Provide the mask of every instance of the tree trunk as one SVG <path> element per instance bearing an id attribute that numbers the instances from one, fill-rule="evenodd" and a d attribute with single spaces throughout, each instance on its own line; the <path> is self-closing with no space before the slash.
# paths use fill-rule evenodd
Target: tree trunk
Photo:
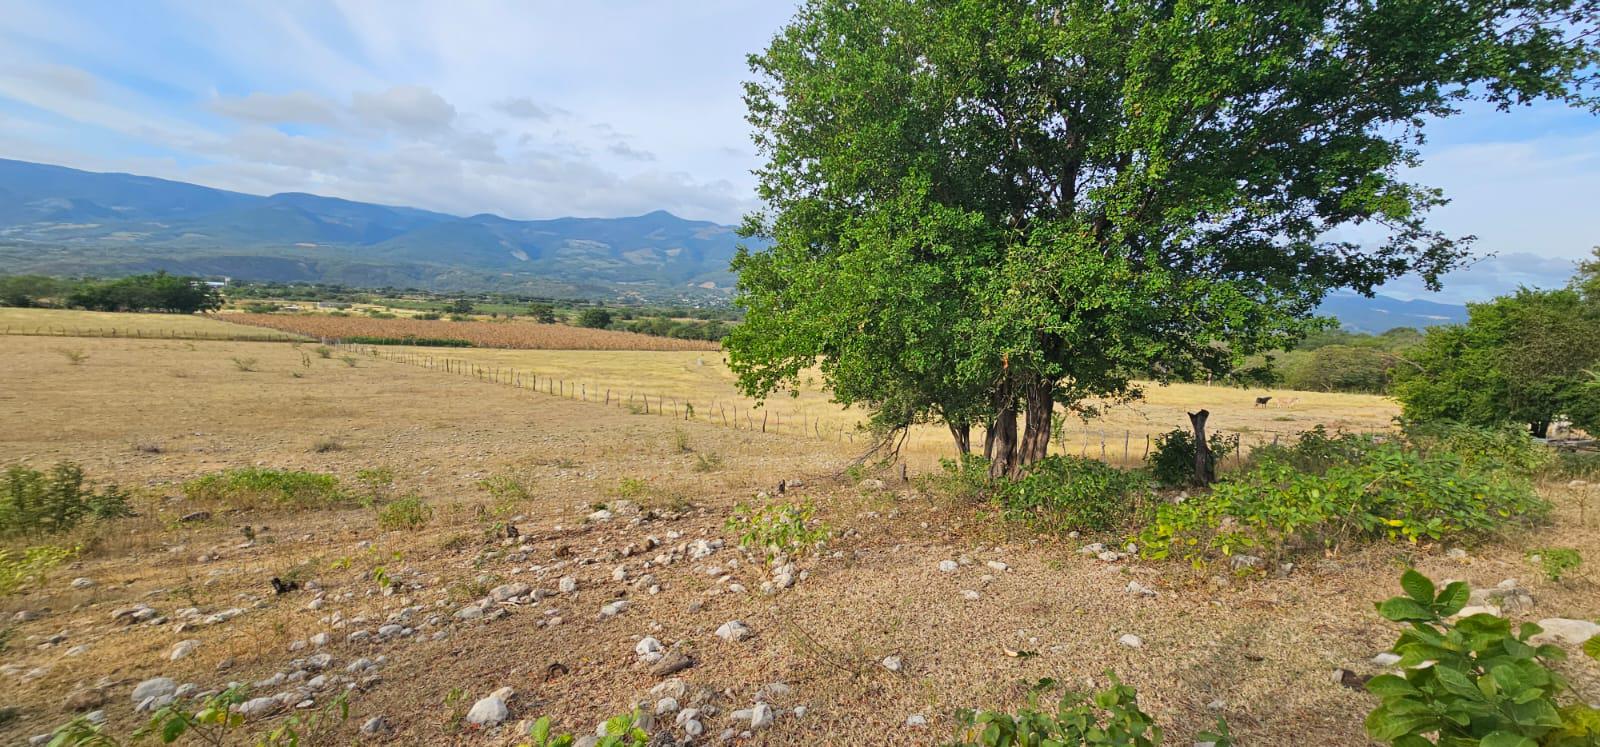
<path id="1" fill-rule="evenodd" d="M 967 423 L 961 423 L 947 422 L 947 425 L 956 443 L 959 455 L 965 457 L 971 453 L 971 426 Z"/>
<path id="2" fill-rule="evenodd" d="M 1194 478 L 1196 485 L 1207 486 L 1215 481 L 1215 467 L 1212 454 L 1206 439 L 1205 425 L 1210 413 L 1203 409 L 1197 412 L 1188 413 L 1193 428 L 1195 449 Z"/>
<path id="3" fill-rule="evenodd" d="M 1025 391 L 1026 402 L 1025 421 L 1025 429 L 1018 460 L 1020 466 L 1026 466 L 1047 456 L 1051 432 L 1051 422 L 1053 413 L 1055 382 L 1040 378 L 1029 382 Z"/>
<path id="4" fill-rule="evenodd" d="M 990 476 L 997 478 L 1009 478 L 1015 476 L 1018 465 L 1017 418 L 1017 408 L 1014 400 L 1008 394 L 998 406 L 990 434 Z"/>

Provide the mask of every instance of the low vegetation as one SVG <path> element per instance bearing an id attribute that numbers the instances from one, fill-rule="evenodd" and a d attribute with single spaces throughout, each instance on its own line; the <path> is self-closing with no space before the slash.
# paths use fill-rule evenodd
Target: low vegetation
<path id="1" fill-rule="evenodd" d="M 1195 482 L 1196 470 L 1196 446 L 1192 432 L 1182 429 L 1175 429 L 1155 437 L 1153 447 L 1145 462 L 1155 480 L 1165 486 L 1191 485 Z M 1239 449 L 1239 439 L 1237 435 L 1230 436 L 1219 433 L 1211 433 L 1206 439 L 1210 457 L 1208 474 L 1214 474 L 1217 466 L 1229 455 Z"/>
<path id="2" fill-rule="evenodd" d="M 1125 528 L 1139 508 L 1147 504 L 1152 494 L 1149 476 L 1143 471 L 1118 469 L 1097 460 L 1070 456 L 1050 456 L 1029 466 L 1020 479 L 996 484 L 995 493 L 1007 520 L 1019 521 L 1042 531 L 1061 534 L 1071 531 L 1098 532 Z"/>
<path id="3" fill-rule="evenodd" d="M 184 484 L 183 491 L 186 497 L 192 500 L 215 503 L 238 509 L 308 509 L 325 508 L 342 503 L 347 498 L 340 488 L 338 478 L 330 474 L 262 468 L 240 468 L 198 478 Z"/>
<path id="4" fill-rule="evenodd" d="M 1600 742 L 1600 710 L 1586 703 L 1550 664 L 1565 658 L 1565 651 L 1552 644 L 1536 645 L 1530 640 L 1543 630 L 1533 623 L 1522 623 L 1514 633 L 1508 619 L 1485 613 L 1452 620 L 1467 604 L 1471 593 L 1466 583 L 1457 581 L 1438 591 L 1432 581 L 1415 570 L 1406 571 L 1400 581 L 1405 594 L 1377 604 L 1382 617 L 1407 626 L 1392 649 L 1400 674 L 1380 674 L 1366 683 L 1366 689 L 1380 698 L 1382 704 L 1368 715 L 1365 726 L 1372 739 L 1398 747 L 1478 745 L 1485 747 L 1587 747 Z M 1584 650 L 1600 659 L 1600 637 Z"/>
<path id="5" fill-rule="evenodd" d="M 40 585 L 49 571 L 77 554 L 77 548 L 45 545 L 26 548 L 18 552 L 0 549 L 0 597 L 12 594 L 26 587 Z"/>
<path id="6" fill-rule="evenodd" d="M 113 484 L 97 490 L 87 483 L 81 468 L 72 462 L 62 462 L 46 472 L 19 465 L 10 466 L 4 473 L 0 488 L 0 536 L 61 532 L 73 529 L 85 518 L 110 519 L 130 516 L 129 495 Z"/>
<path id="7" fill-rule="evenodd" d="M 1109 671 L 1110 687 L 1092 695 L 1069 691 L 1061 696 L 1053 711 L 1040 709 L 1040 696 L 1060 687 L 1054 679 L 1041 680 L 1030 687 L 1027 706 L 1015 714 L 991 711 L 963 711 L 956 715 L 963 728 L 962 736 L 947 747 L 1021 747 L 1025 745 L 1071 745 L 1079 747 L 1158 747 L 1163 744 L 1163 731 L 1151 716 L 1140 710 L 1135 689 L 1121 682 Z M 1233 742 L 1225 722 L 1219 721 L 1215 732 L 1203 732 L 1195 736 L 1195 742 L 1209 742 L 1214 747 L 1232 747 Z"/>
<path id="8" fill-rule="evenodd" d="M 387 531 L 404 530 L 416 530 L 426 526 L 432 521 L 434 511 L 432 507 L 418 497 L 408 496 L 388 503 L 379 508 L 377 516 L 379 527 Z"/>
<path id="9" fill-rule="evenodd" d="M 756 507 L 743 504 L 737 505 L 725 526 L 738 536 L 740 545 L 746 548 L 763 552 L 770 558 L 783 554 L 796 557 L 805 555 L 820 549 L 832 535 L 832 530 L 815 515 L 814 507 L 808 502 L 796 504 L 779 503 Z"/>
<path id="10" fill-rule="evenodd" d="M 1335 549 L 1346 544 L 1378 540 L 1431 541 L 1483 537 L 1511 525 L 1534 523 L 1546 515 L 1550 506 L 1533 492 L 1527 473 L 1516 466 L 1516 459 L 1495 459 L 1489 454 L 1462 455 L 1445 449 L 1426 450 L 1413 443 L 1362 436 L 1329 437 L 1311 432 L 1294 445 L 1259 450 L 1248 469 L 1221 480 L 1211 491 L 1160 506 L 1139 537 L 1144 555 L 1151 558 L 1181 558 L 1197 564 L 1243 553 L 1276 557 L 1306 548 Z"/>

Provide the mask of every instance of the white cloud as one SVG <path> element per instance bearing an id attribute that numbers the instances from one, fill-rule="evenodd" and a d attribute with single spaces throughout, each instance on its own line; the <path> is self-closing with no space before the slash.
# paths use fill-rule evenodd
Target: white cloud
<path id="1" fill-rule="evenodd" d="M 208 103 L 211 110 L 233 119 L 260 124 L 310 124 L 332 126 L 339 123 L 342 116 L 337 105 L 325 97 L 305 91 L 279 93 L 254 92 L 242 97 L 219 97 Z"/>
<path id="2" fill-rule="evenodd" d="M 423 86 L 399 86 L 375 93 L 355 93 L 350 110 L 359 121 L 377 129 L 390 130 L 413 136 L 440 134 L 450 129 L 456 117 L 456 109 L 437 93 Z"/>

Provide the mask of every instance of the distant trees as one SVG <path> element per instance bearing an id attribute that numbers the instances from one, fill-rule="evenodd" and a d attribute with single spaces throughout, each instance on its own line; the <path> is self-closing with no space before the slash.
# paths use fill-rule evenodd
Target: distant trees
<path id="1" fill-rule="evenodd" d="M 535 303 L 528 306 L 527 313 L 535 322 L 545 324 L 554 324 L 557 320 L 554 306 L 546 303 Z"/>
<path id="2" fill-rule="evenodd" d="M 222 303 L 220 293 L 197 278 L 157 272 L 153 274 L 137 275 L 107 281 L 89 282 L 79 287 L 68 296 L 66 304 L 73 307 L 101 311 L 139 311 L 186 314 L 219 309 Z"/>
<path id="3" fill-rule="evenodd" d="M 1150 0 L 1109 3 L 974 3 L 897 0 L 809 0 L 751 63 L 745 103 L 764 164 L 756 173 L 764 211 L 747 216 L 742 234 L 767 239 L 771 248 L 742 252 L 733 260 L 747 321 L 729 334 L 730 363 L 746 393 L 762 397 L 796 385 L 816 368 L 838 402 L 867 406 L 890 433 L 925 419 L 945 422 L 963 453 L 980 425 L 994 474 L 1009 475 L 1046 455 L 1057 407 L 1091 410 L 1098 402 L 1138 396 L 1135 378 L 1151 371 L 1162 381 L 1228 373 L 1249 355 L 1294 344 L 1320 301 L 1336 287 L 1368 292 L 1389 278 L 1414 271 L 1432 283 L 1463 256 L 1467 244 L 1429 229 L 1425 213 L 1444 200 L 1438 191 L 1403 181 L 1427 122 L 1454 114 L 1462 100 L 1479 99 L 1503 108 L 1545 98 L 1593 107 L 1594 16 L 1587 0 L 1442 0 L 1395 3 L 1172 3 Z M 1327 239 L 1336 228 L 1355 224 L 1383 227 L 1385 235 L 1365 245 Z"/>
<path id="4" fill-rule="evenodd" d="M 58 302 L 66 297 L 77 284 L 72 281 L 37 275 L 18 275 L 14 276 L 0 276 L 0 306 L 21 307 L 29 307 L 49 305 L 52 301 Z"/>
<path id="5" fill-rule="evenodd" d="M 1589 432 L 1600 432 L 1600 390 L 1592 373 L 1600 363 L 1600 298 L 1596 297 L 1595 265 L 1591 263 L 1567 289 L 1545 291 L 1528 289 L 1484 303 L 1469 305 L 1469 321 L 1463 325 L 1430 328 L 1422 344 L 1408 356 L 1413 365 L 1399 368 L 1394 394 L 1402 403 L 1405 417 L 1420 420 L 1450 420 L 1476 425 L 1524 424 L 1535 437 L 1546 437 L 1550 424 L 1562 416 Z"/>
<path id="6" fill-rule="evenodd" d="M 582 311 L 578 318 L 578 326 L 601 329 L 609 327 L 613 320 L 612 315 L 608 310 L 601 308 L 590 308 Z"/>
<path id="7" fill-rule="evenodd" d="M 471 314 L 475 311 L 475 305 L 468 299 L 460 298 L 462 299 L 455 299 L 445 305 L 444 310 L 446 313 L 462 315 Z"/>

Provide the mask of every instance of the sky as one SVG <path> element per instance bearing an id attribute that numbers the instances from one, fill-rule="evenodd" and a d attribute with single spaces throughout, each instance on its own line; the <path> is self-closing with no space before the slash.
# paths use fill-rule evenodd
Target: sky
<path id="1" fill-rule="evenodd" d="M 0 0 L 0 157 L 163 177 L 258 194 L 297 191 L 467 215 L 488 212 L 519 219 L 634 215 L 661 209 L 689 218 L 730 223 L 755 206 L 751 170 L 758 165 L 740 100 L 746 55 L 761 49 L 794 10 L 791 2 L 740 0 L 567 2 L 467 0 L 457 2 L 242 0 L 185 2 L 86 0 Z M 1557 286 L 1600 239 L 1600 118 L 1554 105 L 1539 105 L 1504 114 L 1480 106 L 1431 127 L 1415 181 L 1443 188 L 1453 203 L 1434 212 L 1434 226 L 1454 235 L 1475 235 L 1482 262 L 1450 278 L 1445 295 L 1427 295 L 1413 279 L 1392 283 L 1385 293 L 1453 302 L 1485 297 L 1519 284 Z"/>

